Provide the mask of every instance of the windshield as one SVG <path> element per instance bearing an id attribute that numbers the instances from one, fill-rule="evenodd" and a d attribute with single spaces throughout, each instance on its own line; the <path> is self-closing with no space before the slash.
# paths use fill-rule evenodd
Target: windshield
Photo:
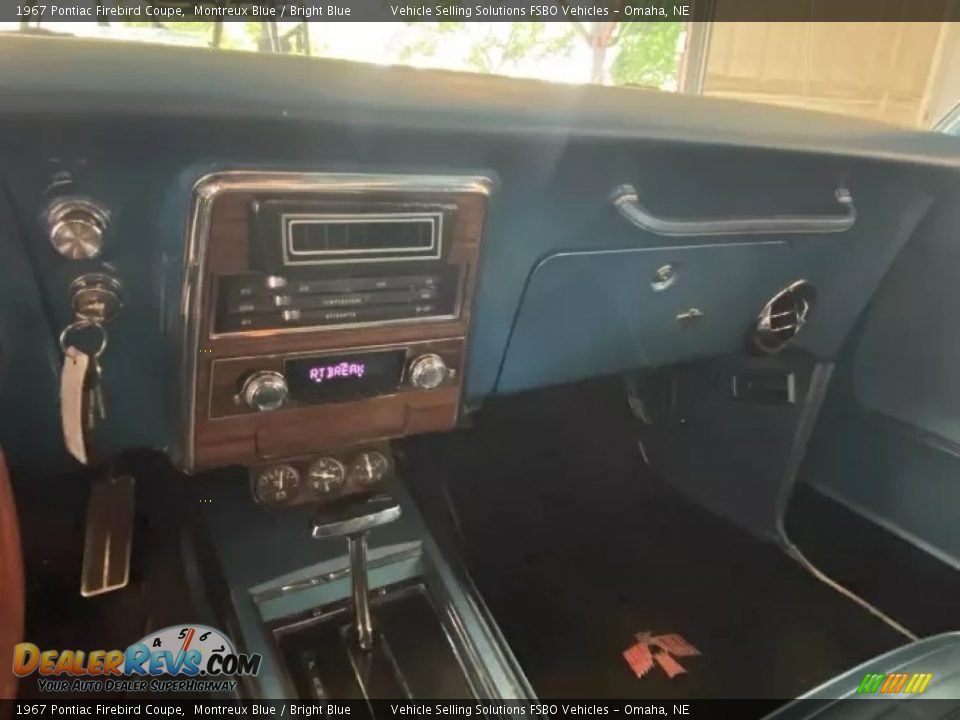
<path id="1" fill-rule="evenodd" d="M 265 22 L 247 21 L 209 22 L 64 22 L 39 19 L 0 24 L 0 30 L 214 48 L 221 50 L 295 54 L 386 65 L 400 65 L 527 78 L 562 83 L 585 83 L 709 95 L 837 113 L 915 128 L 936 128 L 960 99 L 960 22 L 840 23 L 827 22 L 696 22 L 669 18 L 656 21 L 588 22 L 557 20 L 541 22 L 488 22 L 465 20 L 442 22 Z"/>

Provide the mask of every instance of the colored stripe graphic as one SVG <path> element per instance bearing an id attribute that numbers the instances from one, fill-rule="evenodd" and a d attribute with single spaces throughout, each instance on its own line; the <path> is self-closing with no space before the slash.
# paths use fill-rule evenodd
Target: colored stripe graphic
<path id="1" fill-rule="evenodd" d="M 881 674 L 867 674 L 857 689 L 857 693 L 875 693 L 879 688 L 885 676 Z"/>
<path id="2" fill-rule="evenodd" d="M 916 681 L 915 688 L 906 692 L 920 693 L 924 692 L 932 678 L 932 674 L 928 673 L 923 674 L 915 674 L 914 677 Z"/>
<path id="3" fill-rule="evenodd" d="M 874 693 L 891 694 L 907 693 L 914 694 L 923 693 L 932 679 L 932 673 L 891 673 L 887 674 L 867 673 L 855 691 L 859 694 L 870 694 Z"/>

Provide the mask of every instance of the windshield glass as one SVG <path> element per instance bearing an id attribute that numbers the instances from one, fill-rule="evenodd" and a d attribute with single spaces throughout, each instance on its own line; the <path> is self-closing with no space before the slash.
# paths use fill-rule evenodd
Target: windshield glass
<path id="1" fill-rule="evenodd" d="M 492 22 L 470 21 L 428 22 L 243 22 L 68 22 L 37 20 L 0 24 L 3 30 L 255 52 L 278 52 L 386 65 L 400 65 L 527 78 L 562 83 L 589 83 L 716 96 L 844 114 L 915 128 L 934 128 L 960 100 L 960 22 L 835 23 L 831 22 L 694 22 L 687 20 L 596 22 L 561 20 L 542 22 Z"/>

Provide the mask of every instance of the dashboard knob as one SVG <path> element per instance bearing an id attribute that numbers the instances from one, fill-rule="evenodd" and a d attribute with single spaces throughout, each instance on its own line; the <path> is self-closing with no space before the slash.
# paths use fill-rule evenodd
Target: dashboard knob
<path id="1" fill-rule="evenodd" d="M 257 371 L 246 379 L 241 389 L 241 397 L 250 407 L 260 411 L 266 411 L 278 409 L 284 404 L 288 396 L 288 386 L 285 378 L 281 373 L 273 371 Z"/>
<path id="2" fill-rule="evenodd" d="M 101 252 L 103 245 L 103 236 L 109 220 L 109 214 L 107 210 L 94 201 L 84 198 L 64 198 L 53 202 L 47 210 L 45 217 L 51 244 L 62 256 L 72 260 L 85 260 L 97 257 Z"/>
<path id="3" fill-rule="evenodd" d="M 438 388 L 451 373 L 440 356 L 435 354 L 426 354 L 416 357 L 411 363 L 409 373 L 410 383 L 415 387 L 426 390 Z"/>

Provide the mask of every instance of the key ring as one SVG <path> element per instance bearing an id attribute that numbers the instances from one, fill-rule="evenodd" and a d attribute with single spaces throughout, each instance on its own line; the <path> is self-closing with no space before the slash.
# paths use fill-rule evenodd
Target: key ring
<path id="1" fill-rule="evenodd" d="M 70 334 L 76 331 L 88 328 L 95 328 L 100 331 L 102 339 L 100 346 L 93 356 L 95 359 L 99 359 L 107 348 L 108 339 L 107 332 L 101 324 L 92 320 L 86 319 L 78 319 L 64 328 L 59 337 L 59 342 L 62 352 L 66 353 L 67 346 L 66 341 Z"/>

